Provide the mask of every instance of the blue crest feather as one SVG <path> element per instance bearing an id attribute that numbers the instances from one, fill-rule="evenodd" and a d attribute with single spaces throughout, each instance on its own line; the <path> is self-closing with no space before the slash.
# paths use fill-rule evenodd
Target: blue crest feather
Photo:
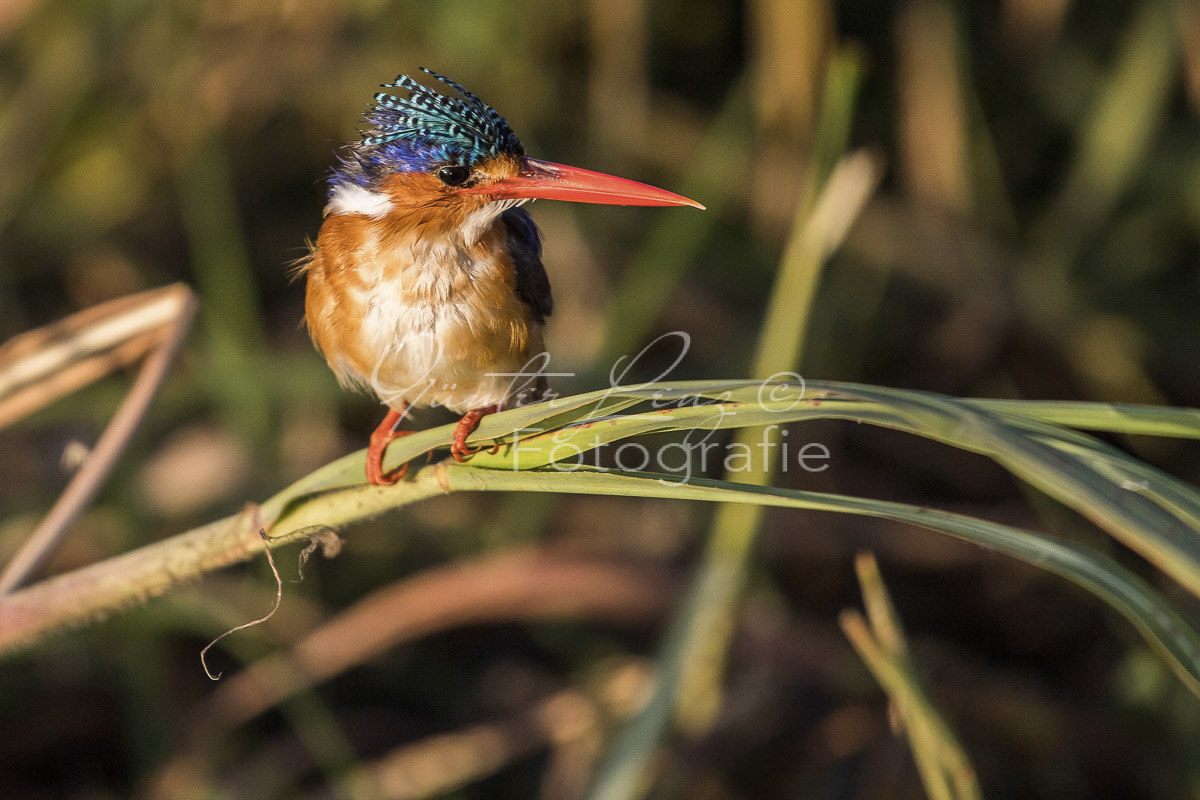
<path id="1" fill-rule="evenodd" d="M 421 66 L 422 71 L 449 87 L 457 96 L 442 94 L 419 83 L 407 75 L 402 75 L 383 88 L 401 88 L 409 94 L 405 98 L 381 91 L 374 96 L 375 105 L 363 115 L 372 128 L 363 133 L 361 142 L 352 145 L 340 157 L 340 165 L 333 170 L 329 180 L 332 185 L 349 181 L 366 187 L 389 173 L 404 171 L 426 171 L 443 164 L 471 165 L 502 154 L 524 155 L 524 146 L 500 114 L 458 83 Z"/>

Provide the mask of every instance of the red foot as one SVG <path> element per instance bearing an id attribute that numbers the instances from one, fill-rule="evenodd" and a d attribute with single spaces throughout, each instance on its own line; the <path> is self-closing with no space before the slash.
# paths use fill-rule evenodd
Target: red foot
<path id="1" fill-rule="evenodd" d="M 475 430 L 484 416 L 501 411 L 503 407 L 501 403 L 469 410 L 459 421 L 455 430 L 450 452 L 457 462 L 462 463 L 483 448 L 471 448 L 467 446 L 466 440 Z M 496 443 L 488 451 L 493 454 L 499 451 L 500 444 Z"/>
<path id="2" fill-rule="evenodd" d="M 408 471 L 409 463 L 407 462 L 390 474 L 385 474 L 383 470 L 383 459 L 388 445 L 397 438 L 410 435 L 413 431 L 396 431 L 396 427 L 402 419 L 404 412 L 390 409 L 385 417 L 371 435 L 366 460 L 366 477 L 371 485 L 382 486 L 393 485 L 403 478 Z"/>

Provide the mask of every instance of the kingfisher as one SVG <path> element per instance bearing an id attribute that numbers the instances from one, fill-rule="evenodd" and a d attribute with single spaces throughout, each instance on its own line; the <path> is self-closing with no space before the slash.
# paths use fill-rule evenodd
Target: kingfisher
<path id="1" fill-rule="evenodd" d="M 456 82 L 422 67 L 441 87 L 433 90 L 405 74 L 381 88 L 402 90 L 375 94 L 359 141 L 345 145 L 328 177 L 328 198 L 319 235 L 298 268 L 307 276 L 305 320 L 311 336 L 342 386 L 372 391 L 389 410 L 369 439 L 365 474 L 371 484 L 389 486 L 404 477 L 408 464 L 386 474 L 382 462 L 390 441 L 412 432 L 396 430 L 411 408 L 441 405 L 460 415 L 449 453 L 460 463 L 476 453 L 466 442 L 483 417 L 508 406 L 538 400 L 546 389 L 545 377 L 535 365 L 545 356 L 543 327 L 552 310 L 551 285 L 542 261 L 540 233 L 522 203 L 538 198 L 619 205 L 704 207 L 685 197 L 635 181 L 529 157 L 517 136 L 499 113 Z"/>

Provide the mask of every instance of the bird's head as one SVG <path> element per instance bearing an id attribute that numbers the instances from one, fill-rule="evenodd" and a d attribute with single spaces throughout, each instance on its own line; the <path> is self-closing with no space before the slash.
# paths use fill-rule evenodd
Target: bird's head
<path id="1" fill-rule="evenodd" d="M 455 95 L 443 95 L 404 75 L 385 87 L 406 90 L 407 98 L 384 92 L 375 94 L 375 105 L 364 115 L 371 128 L 363 133 L 362 140 L 348 147 L 330 176 L 331 194 L 353 187 L 383 196 L 392 208 L 430 208 L 445 212 L 446 217 L 463 218 L 483 209 L 499 211 L 530 199 L 543 198 L 603 204 L 657 206 L 682 205 L 704 208 L 697 202 L 656 187 L 600 173 L 528 157 L 520 140 L 499 113 L 454 81 L 423 68 L 425 72 L 452 89 Z"/>

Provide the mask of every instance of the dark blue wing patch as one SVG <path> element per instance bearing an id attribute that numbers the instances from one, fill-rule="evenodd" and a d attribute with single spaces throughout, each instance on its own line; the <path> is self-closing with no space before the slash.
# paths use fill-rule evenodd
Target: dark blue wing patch
<path id="1" fill-rule="evenodd" d="M 546 317 L 551 316 L 553 305 L 550 282 L 541 260 L 542 249 L 539 231 L 528 212 L 520 208 L 506 210 L 501 217 L 507 229 L 509 251 L 513 258 L 516 275 L 515 291 L 519 298 L 531 308 L 538 323 L 544 323 Z"/>

